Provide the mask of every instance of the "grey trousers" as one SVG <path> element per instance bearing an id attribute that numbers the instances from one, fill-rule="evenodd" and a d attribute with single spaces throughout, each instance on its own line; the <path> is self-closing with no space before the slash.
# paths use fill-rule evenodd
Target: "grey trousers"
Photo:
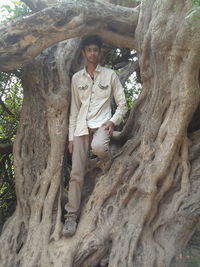
<path id="1" fill-rule="evenodd" d="M 110 157 L 110 153 L 109 148 L 110 137 L 104 127 L 101 127 L 97 129 L 89 129 L 89 135 L 79 136 L 75 136 L 74 139 L 72 159 L 72 168 L 71 172 L 68 193 L 68 202 L 65 206 L 66 211 L 71 213 L 71 212 L 75 213 L 79 211 L 81 200 L 81 194 L 83 186 L 87 163 L 88 157 L 88 152 L 91 145 L 92 153 L 96 155 L 101 159 L 105 158 Z"/>

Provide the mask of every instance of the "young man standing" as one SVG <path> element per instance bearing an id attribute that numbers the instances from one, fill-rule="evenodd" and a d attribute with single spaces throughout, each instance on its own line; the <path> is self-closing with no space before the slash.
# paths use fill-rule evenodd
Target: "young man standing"
<path id="1" fill-rule="evenodd" d="M 115 72 L 99 65 L 101 53 L 102 43 L 101 39 L 96 35 L 91 35 L 84 38 L 82 42 L 82 53 L 86 60 L 86 65 L 84 69 L 78 72 L 73 75 L 71 88 L 72 94 L 70 115 L 69 122 L 69 138 L 68 149 L 72 156 L 72 168 L 70 177 L 68 196 L 68 202 L 65 206 L 67 213 L 65 217 L 65 223 L 62 232 L 64 236 L 71 236 L 75 233 L 77 225 L 77 216 L 79 211 L 81 199 L 81 194 L 87 161 L 87 156 L 90 145 L 93 154 L 98 156 L 104 171 L 108 170 L 112 162 L 112 158 L 109 147 L 109 142 L 113 132 L 114 126 L 119 124 L 122 120 L 127 110 L 126 102 L 124 92 L 121 84 Z M 111 113 L 111 99 L 113 95 L 117 106 L 117 108 L 113 116 Z"/>

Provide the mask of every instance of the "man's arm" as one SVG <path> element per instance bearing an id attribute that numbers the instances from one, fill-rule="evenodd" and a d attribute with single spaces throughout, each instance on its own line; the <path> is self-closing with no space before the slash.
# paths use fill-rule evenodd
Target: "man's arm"
<path id="1" fill-rule="evenodd" d="M 72 78 L 71 89 L 71 105 L 70 109 L 69 124 L 69 140 L 68 149 L 71 154 L 73 150 L 73 143 L 74 133 L 76 126 L 77 117 L 80 109 L 81 104 L 75 83 L 74 79 L 74 75 Z"/>
<path id="2" fill-rule="evenodd" d="M 113 75 L 112 86 L 112 90 L 113 94 L 117 107 L 116 111 L 115 112 L 110 120 L 114 125 L 119 125 L 123 119 L 128 109 L 127 106 L 124 90 L 118 77 L 117 74 L 114 73 Z"/>
<path id="3" fill-rule="evenodd" d="M 104 128 L 108 133 L 109 136 L 112 136 L 115 124 L 114 126 L 114 123 L 112 121 L 108 121 L 104 123 L 103 122 L 102 127 L 104 127 Z"/>
<path id="4" fill-rule="evenodd" d="M 69 141 L 68 146 L 68 150 L 71 155 L 73 152 L 73 141 Z"/>

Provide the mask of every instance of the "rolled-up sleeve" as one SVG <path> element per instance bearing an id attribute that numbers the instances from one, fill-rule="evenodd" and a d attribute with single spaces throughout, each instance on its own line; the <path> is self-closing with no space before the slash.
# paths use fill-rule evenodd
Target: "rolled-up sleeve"
<path id="1" fill-rule="evenodd" d="M 71 105 L 70 109 L 69 126 L 69 141 L 72 141 L 74 138 L 74 132 L 76 127 L 77 119 L 78 114 L 81 106 L 81 102 L 77 91 L 77 87 L 75 83 L 75 78 L 73 75 L 72 79 L 71 88 Z"/>
<path id="2" fill-rule="evenodd" d="M 126 101 L 125 96 L 124 90 L 118 77 L 114 72 L 112 82 L 112 90 L 115 101 L 116 102 L 117 108 L 115 112 L 110 120 L 111 121 L 115 124 L 113 125 L 118 125 L 122 122 L 123 118 L 128 110 Z"/>

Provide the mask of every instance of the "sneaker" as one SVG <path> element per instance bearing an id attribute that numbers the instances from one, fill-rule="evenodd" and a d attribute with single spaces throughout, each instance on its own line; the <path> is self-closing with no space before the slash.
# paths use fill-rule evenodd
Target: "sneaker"
<path id="1" fill-rule="evenodd" d="M 65 221 L 62 232 L 62 235 L 66 237 L 69 237 L 74 235 L 76 231 L 77 225 L 76 218 L 77 220 L 77 215 L 72 213 L 68 213 L 65 218 L 66 218 Z"/>

